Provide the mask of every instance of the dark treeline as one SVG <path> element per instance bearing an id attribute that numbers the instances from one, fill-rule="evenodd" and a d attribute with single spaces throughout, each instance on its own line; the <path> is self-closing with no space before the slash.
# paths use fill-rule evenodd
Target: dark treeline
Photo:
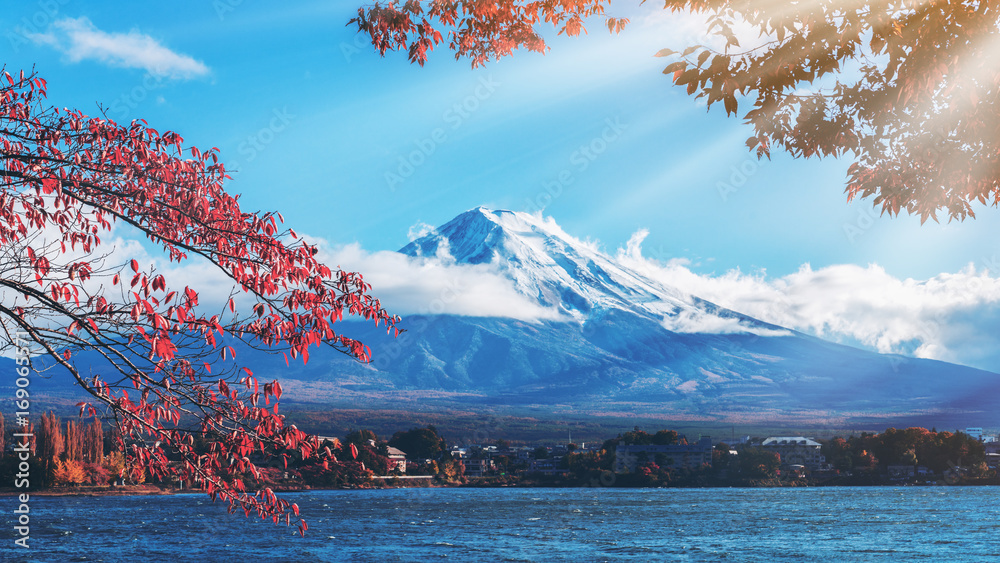
<path id="1" fill-rule="evenodd" d="M 912 428 L 819 440 L 825 461 L 822 468 L 789 467 L 778 454 L 759 445 L 716 443 L 711 450 L 711 461 L 680 465 L 664 453 L 640 453 L 635 464 L 626 471 L 614 465 L 618 446 L 651 446 L 650 452 L 662 452 L 656 446 L 688 446 L 686 438 L 671 429 L 648 433 L 638 428 L 584 449 L 572 443 L 550 447 L 513 446 L 504 440 L 452 449 L 433 426 L 400 431 L 385 439 L 368 430 L 354 430 L 341 437 L 322 437 L 323 445 L 329 448 L 333 457 L 303 459 L 297 452 L 281 451 L 254 454 L 251 459 L 261 469 L 257 478 L 247 474 L 226 476 L 243 481 L 249 487 L 269 487 L 279 490 L 379 486 L 393 482 L 392 476 L 426 476 L 424 483 L 529 486 L 608 486 L 631 487 L 687 486 L 764 486 L 818 484 L 882 484 L 901 467 L 913 469 L 902 473 L 912 481 L 996 483 L 997 471 L 988 467 L 983 443 L 967 434 Z M 122 453 L 113 450 L 114 439 L 98 420 L 63 422 L 49 412 L 25 430 L 35 436 L 30 441 L 30 489 L 125 485 L 150 483 L 148 475 L 131 471 Z M 13 450 L 18 444 L 0 416 L 0 477 L 3 487 L 11 487 L 20 460 Z M 151 483 L 165 488 L 197 488 L 199 483 L 174 481 Z M 211 451 L 214 436 L 207 434 L 195 441 L 198 451 Z"/>
<path id="2" fill-rule="evenodd" d="M 902 430 L 891 428 L 880 434 L 865 433 L 847 438 L 838 437 L 823 442 L 822 452 L 834 469 L 842 471 L 865 471 L 886 472 L 890 466 L 923 466 L 937 475 L 956 467 L 966 468 L 973 475 L 986 477 L 990 471 L 987 467 L 984 444 L 977 439 L 962 432 L 938 431 L 915 427 Z"/>

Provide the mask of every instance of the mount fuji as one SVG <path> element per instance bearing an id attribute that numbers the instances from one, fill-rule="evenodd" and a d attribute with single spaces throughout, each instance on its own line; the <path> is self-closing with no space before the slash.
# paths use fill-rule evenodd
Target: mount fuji
<path id="1" fill-rule="evenodd" d="M 297 379 L 303 394 L 336 395 L 343 404 L 367 407 L 390 404 L 416 409 L 495 407 L 528 408 L 553 415 L 640 416 L 705 422 L 815 424 L 994 424 L 993 413 L 1000 411 L 1000 375 L 954 364 L 872 352 L 838 344 L 756 319 L 659 283 L 616 258 L 565 233 L 554 221 L 527 214 L 481 207 L 466 212 L 403 247 L 399 252 L 414 258 L 487 266 L 511 283 L 518 294 L 543 312 L 536 320 L 444 314 L 412 315 L 400 325 L 408 331 L 394 341 L 369 325 L 355 324 L 343 330 L 370 345 L 376 361 L 366 366 L 336 358 L 274 376 Z"/>
<path id="2" fill-rule="evenodd" d="M 486 269 L 510 287 L 506 294 L 494 296 L 493 317 L 444 313 L 406 316 L 398 326 L 407 330 L 394 340 L 370 323 L 344 320 L 341 331 L 370 345 L 375 361 L 363 365 L 338 354 L 313 353 L 308 365 L 291 364 L 246 346 L 237 355 L 261 380 L 280 378 L 294 408 L 453 413 L 530 413 L 531 417 L 557 419 L 588 417 L 609 420 L 635 417 L 699 423 L 847 427 L 877 427 L 915 425 L 947 427 L 994 426 L 1000 407 L 999 374 L 944 362 L 881 354 L 833 343 L 730 310 L 652 279 L 620 256 L 611 256 L 563 231 L 554 221 L 527 214 L 478 208 L 465 212 L 400 249 L 414 263 L 439 263 Z M 498 315 L 514 296 L 535 313 Z M 44 391 L 62 384 L 40 380 Z"/>
<path id="3" fill-rule="evenodd" d="M 654 281 L 595 248 L 568 235 L 554 222 L 524 213 L 491 210 L 481 207 L 462 214 L 439 229 L 412 242 L 399 251 L 412 257 L 431 256 L 466 264 L 491 264 L 504 276 L 510 279 L 518 292 L 562 319 L 582 323 L 597 321 L 612 311 L 629 313 L 659 323 L 677 332 L 690 332 L 693 326 L 709 325 L 717 332 L 750 333 L 760 335 L 788 335 L 788 331 L 723 308 Z"/>

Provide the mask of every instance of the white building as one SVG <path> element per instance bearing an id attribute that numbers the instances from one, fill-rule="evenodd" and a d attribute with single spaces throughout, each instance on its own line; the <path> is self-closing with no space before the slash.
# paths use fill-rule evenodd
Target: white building
<path id="1" fill-rule="evenodd" d="M 825 463 L 825 458 L 821 453 L 821 444 L 809 438 L 799 436 L 797 437 L 770 437 L 761 442 L 760 448 L 779 454 L 782 465 L 802 465 L 811 470 L 819 469 L 821 465 Z"/>
<path id="2" fill-rule="evenodd" d="M 614 472 L 618 473 L 633 472 L 643 463 L 650 462 L 672 469 L 688 468 L 692 469 L 697 468 L 705 464 L 711 465 L 713 448 L 711 437 L 703 437 L 697 443 L 680 445 L 617 445 L 615 452 Z"/>
<path id="3" fill-rule="evenodd" d="M 391 470 L 396 469 L 402 473 L 406 473 L 406 455 L 403 451 L 391 446 L 387 446 L 388 454 L 387 456 L 390 462 L 389 469 Z"/>

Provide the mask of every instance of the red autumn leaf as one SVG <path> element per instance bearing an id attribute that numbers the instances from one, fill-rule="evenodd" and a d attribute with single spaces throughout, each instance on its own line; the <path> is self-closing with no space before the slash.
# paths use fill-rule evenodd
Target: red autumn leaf
<path id="1" fill-rule="evenodd" d="M 1000 109 L 994 102 L 1000 94 L 1000 66 L 981 63 L 994 59 L 999 18 L 995 6 L 980 0 L 941 2 L 712 2 L 701 0 L 665 0 L 662 9 L 704 16 L 704 33 L 721 46 L 684 45 L 683 37 L 664 27 L 663 40 L 676 43 L 653 54 L 674 59 L 662 72 L 710 108 L 719 102 L 727 115 L 743 118 L 758 140 L 750 149 L 759 158 L 769 157 L 774 146 L 796 157 L 848 157 L 855 160 L 845 188 L 847 199 L 870 198 L 885 213 L 896 215 L 903 211 L 920 217 L 921 225 L 943 213 L 949 220 L 975 218 L 975 207 L 1000 203 L 1000 137 L 997 133 Z M 585 0 L 485 2 L 474 0 L 431 2 L 377 0 L 360 6 L 349 23 L 384 56 L 387 51 L 403 51 L 410 62 L 423 66 L 429 51 L 443 42 L 456 59 L 467 58 L 475 68 L 523 49 L 546 53 L 546 36 L 581 33 L 585 20 L 602 18 L 610 32 L 618 32 L 627 21 L 608 15 L 612 0 Z M 735 29 L 744 27 L 761 40 L 742 48 Z M 740 117 L 740 106 L 750 109 Z"/>
<path id="2" fill-rule="evenodd" d="M 238 473 L 259 476 L 254 456 L 283 450 L 289 442 L 305 443 L 305 437 L 271 408 L 257 405 L 258 385 L 249 368 L 225 365 L 213 385 L 212 364 L 219 354 L 236 361 L 230 338 L 237 337 L 254 346 L 284 353 L 314 344 L 359 357 L 355 349 L 312 324 L 347 311 L 393 329 L 395 321 L 351 274 L 321 264 L 312 247 L 288 246 L 275 228 L 274 213 L 248 212 L 223 186 L 228 177 L 216 151 L 187 146 L 177 133 L 152 130 L 142 119 L 123 126 L 104 116 L 90 117 L 76 110 L 45 107 L 46 82 L 33 74 L 22 74 L 18 81 L 6 73 L 7 85 L 0 84 L 0 180 L 1 241 L 12 272 L 31 273 L 3 279 L 12 294 L 43 296 L 12 307 L 9 314 L 22 321 L 42 320 L 45 329 L 31 333 L 115 423 L 115 442 L 133 473 L 162 479 L 174 476 L 196 483 L 212 497 L 261 516 L 275 518 L 299 511 L 270 491 L 260 495 L 247 490 L 243 481 L 225 474 L 230 465 Z M 184 262 L 193 256 L 232 279 L 254 312 L 240 315 L 232 298 L 226 319 L 198 303 L 197 289 L 185 286 L 179 300 L 177 281 L 129 259 L 132 291 L 120 291 L 123 271 L 106 272 L 101 264 L 110 251 L 100 236 L 126 223 L 160 247 L 167 261 Z M 77 350 L 91 350 L 113 360 L 96 375 L 68 361 Z M 216 435 L 208 452 L 196 450 L 194 439 L 207 431 Z M 240 397 L 233 387 L 244 376 L 253 393 Z M 290 332 L 285 322 L 294 313 L 304 321 Z M 279 399 L 283 389 L 276 381 L 264 394 Z M 91 403 L 80 403 L 81 414 L 97 412 Z M 181 412 L 197 419 L 182 425 Z"/>

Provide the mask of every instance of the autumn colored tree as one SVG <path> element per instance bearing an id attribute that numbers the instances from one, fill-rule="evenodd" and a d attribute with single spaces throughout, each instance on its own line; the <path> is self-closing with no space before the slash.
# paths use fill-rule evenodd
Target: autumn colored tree
<path id="1" fill-rule="evenodd" d="M 437 477 L 444 481 L 460 480 L 464 477 L 465 471 L 465 466 L 462 461 L 446 454 L 438 464 L 438 472 Z"/>
<path id="2" fill-rule="evenodd" d="M 223 186 L 229 177 L 217 151 L 186 146 L 178 133 L 157 131 L 141 121 L 124 124 L 46 105 L 46 81 L 33 73 L 0 71 L 0 249 L 2 253 L 0 323 L 9 341 L 26 340 L 55 361 L 90 398 L 79 405 L 82 415 L 105 417 L 115 429 L 117 447 L 128 456 L 126 467 L 157 480 L 170 475 L 199 484 L 212 498 L 228 502 L 231 509 L 289 522 L 299 509 L 268 490 L 247 491 L 242 478 L 259 472 L 249 457 L 296 451 L 303 456 L 328 455 L 315 438 L 285 423 L 276 406 L 283 390 L 277 381 L 259 382 L 249 367 L 236 363 L 235 341 L 307 361 L 312 346 L 323 346 L 368 362 L 369 349 L 334 328 L 346 314 L 394 329 L 397 318 L 386 313 L 359 274 L 333 269 L 316 260 L 317 249 L 281 227 L 280 214 L 245 212 Z M 201 303 L 196 287 L 175 285 L 152 265 L 119 256 L 105 242 L 114 227 L 132 229 L 163 251 L 165 262 L 194 263 L 212 268 L 232 284 L 232 297 L 224 304 Z M 216 437 L 207 453 L 194 451 L 195 438 L 211 432 Z M 83 351 L 103 359 L 101 369 L 91 371 L 92 360 L 78 362 Z"/>
<path id="3" fill-rule="evenodd" d="M 388 457 L 387 443 L 380 440 L 372 430 L 357 430 L 348 433 L 341 442 L 351 451 L 354 460 L 361 463 L 362 467 L 372 471 L 377 475 L 387 475 L 390 469 L 390 464 Z"/>
<path id="4" fill-rule="evenodd" d="M 797 157 L 851 156 L 846 191 L 849 198 L 872 197 L 874 204 L 893 216 L 904 210 L 927 221 L 942 212 L 950 219 L 974 217 L 973 203 L 996 205 L 1000 202 L 1000 109 L 1000 67 L 992 63 L 1000 34 L 1000 4 L 991 0 L 932 2 L 912 0 L 814 0 L 790 2 L 779 0 L 664 0 L 664 10 L 705 14 L 708 45 L 671 45 L 670 29 L 664 29 L 664 48 L 655 55 L 674 59 L 663 69 L 676 83 L 712 106 L 720 102 L 728 115 L 740 115 L 754 128 L 746 144 L 760 157 L 769 156 L 775 146 Z M 546 52 L 542 29 L 553 26 L 559 34 L 579 35 L 587 18 L 603 18 L 609 30 L 619 31 L 628 21 L 604 14 L 611 0 L 505 0 L 500 2 L 391 0 L 364 6 L 350 24 L 369 36 L 377 51 L 406 50 L 410 61 L 423 65 L 430 50 L 444 42 L 457 58 L 468 58 L 475 67 L 522 49 Z M 736 32 L 742 25 L 754 30 L 745 46 Z"/>
<path id="5" fill-rule="evenodd" d="M 35 428 L 34 423 L 29 421 L 27 428 L 19 431 L 19 433 L 27 434 L 27 438 L 24 439 L 28 442 L 29 451 L 32 457 L 35 457 L 37 454 L 37 437 L 35 433 Z"/>
<path id="6" fill-rule="evenodd" d="M 64 450 L 65 439 L 60 428 L 60 420 L 53 412 L 42 414 L 39 424 L 38 432 L 35 436 L 37 447 L 36 454 L 43 471 L 43 483 L 51 483 L 53 479 L 53 472 Z"/>
<path id="7" fill-rule="evenodd" d="M 326 487 L 363 486 L 369 483 L 375 473 L 363 463 L 355 460 L 348 459 L 346 460 L 326 460 L 320 463 L 316 463 L 303 466 L 297 471 L 302 480 L 316 486 Z"/>
<path id="8" fill-rule="evenodd" d="M 926 466 L 933 471 L 940 473 L 957 465 L 974 465 L 985 460 L 985 446 L 975 438 L 960 432 L 954 433 L 943 431 L 930 434 L 927 439 L 916 446 L 916 455 L 920 464 Z"/>
<path id="9" fill-rule="evenodd" d="M 37 435 L 37 455 L 44 460 L 49 460 L 58 458 L 63 453 L 65 439 L 60 427 L 60 420 L 54 413 L 50 412 L 42 415 Z"/>
<path id="10" fill-rule="evenodd" d="M 82 459 L 83 449 L 83 436 L 81 428 L 74 420 L 68 420 L 66 423 L 65 442 L 63 458 L 69 460 L 78 461 Z"/>
<path id="11" fill-rule="evenodd" d="M 107 473 L 115 478 L 117 478 L 124 474 L 127 466 L 124 454 L 119 451 L 113 451 L 101 461 L 101 466 L 107 470 Z"/>
<path id="12" fill-rule="evenodd" d="M 60 486 L 73 486 L 82 484 L 87 478 L 84 465 L 79 461 L 70 459 L 60 460 L 56 459 L 53 465 L 53 484 Z"/>
<path id="13" fill-rule="evenodd" d="M 83 440 L 83 459 L 88 462 L 97 464 L 101 462 L 104 456 L 104 439 L 103 426 L 100 420 L 96 418 L 86 427 Z"/>

